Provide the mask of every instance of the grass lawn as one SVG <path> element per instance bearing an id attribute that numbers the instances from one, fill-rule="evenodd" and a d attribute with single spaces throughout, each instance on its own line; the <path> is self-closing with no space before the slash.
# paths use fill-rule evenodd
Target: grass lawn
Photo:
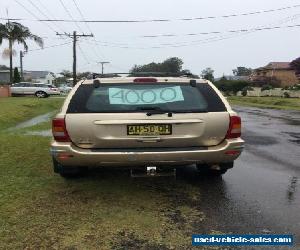
<path id="1" fill-rule="evenodd" d="M 64 100 L 63 98 L 49 98 L 41 99 L 34 97 L 12 97 L 10 98 L 0 98 L 0 130 L 4 129 L 17 124 L 17 123 L 21 122 L 38 115 L 44 114 L 53 110 L 57 110 L 61 107 Z"/>
<path id="2" fill-rule="evenodd" d="M 194 225 L 200 225 L 205 218 L 204 214 L 195 206 L 202 200 L 197 187 L 182 181 L 171 179 L 131 179 L 125 171 L 95 171 L 84 178 L 72 180 L 66 180 L 53 173 L 51 159 L 49 153 L 49 137 L 27 136 L 20 134 L 7 133 L 3 129 L 15 125 L 19 122 L 56 109 L 61 105 L 62 100 L 58 99 L 14 98 L 0 99 L 1 106 L 0 113 L 1 126 L 0 133 L 0 231 L 0 249 L 170 249 L 189 249 L 191 245 L 191 234 L 196 233 Z M 43 123 L 27 130 L 45 129 L 50 128 L 50 123 Z"/>
<path id="3" fill-rule="evenodd" d="M 290 98 L 270 97 L 242 97 L 232 96 L 227 98 L 230 103 L 234 105 L 249 106 L 265 108 L 279 109 L 290 110 L 300 110 L 300 98 Z"/>

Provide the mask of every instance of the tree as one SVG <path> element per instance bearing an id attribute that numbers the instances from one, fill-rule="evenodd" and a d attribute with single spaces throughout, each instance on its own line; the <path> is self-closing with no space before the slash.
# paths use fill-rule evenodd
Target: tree
<path id="1" fill-rule="evenodd" d="M 29 50 L 28 49 L 28 46 L 26 42 L 27 39 L 32 40 L 37 43 L 40 47 L 43 47 L 43 39 L 40 37 L 31 33 L 29 29 L 21 24 L 16 22 L 8 22 L 5 24 L 0 24 L 0 46 L 2 43 L 4 39 L 8 40 L 9 44 L 9 49 L 10 71 L 10 83 L 14 82 L 13 81 L 13 59 L 12 61 L 13 53 L 13 44 L 16 42 L 23 45 L 25 51 Z"/>
<path id="2" fill-rule="evenodd" d="M 67 70 L 63 70 L 63 71 L 59 73 L 64 76 L 66 78 L 70 78 L 74 75 L 73 74 L 71 71 Z"/>
<path id="3" fill-rule="evenodd" d="M 236 67 L 238 68 L 233 70 L 233 74 L 236 76 L 248 76 L 252 74 L 253 70 L 251 68 L 241 67 Z"/>
<path id="4" fill-rule="evenodd" d="M 174 57 L 172 57 L 167 59 L 161 63 L 157 63 L 153 62 L 148 64 L 142 65 L 135 65 L 130 71 L 130 73 L 147 72 L 154 72 L 173 73 L 181 73 L 183 64 L 183 62 L 180 58 Z"/>
<path id="5" fill-rule="evenodd" d="M 208 80 L 212 82 L 214 81 L 214 70 L 210 68 L 208 68 L 204 69 L 201 73 L 201 77 L 204 79 Z"/>
<path id="6" fill-rule="evenodd" d="M 238 91 L 242 91 L 246 89 L 247 90 L 251 90 L 247 87 L 249 87 L 249 82 L 245 81 L 237 80 L 228 80 L 224 77 L 222 77 L 219 81 L 215 81 L 214 84 L 218 89 L 228 94 L 232 93 L 236 94 Z"/>
<path id="7" fill-rule="evenodd" d="M 20 82 L 21 80 L 21 76 L 20 75 L 17 67 L 15 67 L 14 70 L 13 82 L 16 83 Z"/>
<path id="8" fill-rule="evenodd" d="M 162 68 L 166 71 L 164 72 L 176 73 L 180 73 L 182 69 L 183 63 L 182 59 L 175 57 L 173 57 L 166 60 L 162 63 Z"/>
<path id="9" fill-rule="evenodd" d="M 92 73 L 90 72 L 80 72 L 82 73 L 77 73 L 77 78 L 80 80 L 85 78 L 85 79 L 92 75 Z"/>
<path id="10" fill-rule="evenodd" d="M 290 67 L 295 70 L 295 73 L 298 78 L 300 78 L 300 57 L 297 58 L 290 63 Z"/>

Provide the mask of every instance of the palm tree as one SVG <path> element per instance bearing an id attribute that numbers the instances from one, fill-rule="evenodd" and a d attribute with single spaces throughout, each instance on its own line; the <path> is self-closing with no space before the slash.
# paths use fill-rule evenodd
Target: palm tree
<path id="1" fill-rule="evenodd" d="M 40 37 L 31 33 L 28 27 L 26 27 L 19 23 L 15 22 L 8 22 L 5 24 L 0 24 L 0 46 L 5 38 L 9 43 L 9 49 L 10 71 L 10 84 L 14 83 L 13 82 L 13 59 L 12 61 L 13 53 L 13 44 L 16 42 L 23 45 L 24 46 L 24 50 L 27 51 L 28 50 L 28 46 L 26 42 L 26 40 L 30 39 L 37 43 L 40 47 L 43 47 L 43 39 Z"/>

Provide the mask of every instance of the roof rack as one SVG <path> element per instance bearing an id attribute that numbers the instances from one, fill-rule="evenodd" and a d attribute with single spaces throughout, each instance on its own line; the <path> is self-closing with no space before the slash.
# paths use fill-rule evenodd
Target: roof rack
<path id="1" fill-rule="evenodd" d="M 199 79 L 200 77 L 191 73 L 187 73 L 183 72 L 184 73 L 163 72 L 136 72 L 132 73 L 128 72 L 126 73 L 110 73 L 106 74 L 96 73 L 92 73 L 92 79 L 100 78 L 104 78 L 121 77 L 121 75 L 126 75 L 130 77 L 186 77 L 190 78 Z"/>
<path id="2" fill-rule="evenodd" d="M 135 73 L 130 73 L 129 76 L 138 77 L 185 77 L 194 78 L 198 78 L 200 77 L 191 73 L 182 72 L 178 73 L 170 72 L 133 72 Z"/>

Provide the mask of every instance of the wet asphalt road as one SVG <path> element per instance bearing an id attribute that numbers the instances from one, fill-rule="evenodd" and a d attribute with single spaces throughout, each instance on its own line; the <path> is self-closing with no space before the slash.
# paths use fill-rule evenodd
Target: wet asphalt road
<path id="1" fill-rule="evenodd" d="M 206 213 L 206 223 L 197 230 L 206 232 L 210 229 L 228 233 L 251 233 L 262 234 L 266 233 L 279 234 L 294 234 L 297 245 L 296 249 L 300 249 L 300 112 L 294 111 L 283 111 L 244 107 L 233 107 L 243 119 L 243 138 L 246 142 L 246 147 L 242 155 L 236 162 L 234 168 L 218 180 L 200 180 L 185 172 L 183 178 L 199 187 L 202 198 L 201 209 Z"/>

